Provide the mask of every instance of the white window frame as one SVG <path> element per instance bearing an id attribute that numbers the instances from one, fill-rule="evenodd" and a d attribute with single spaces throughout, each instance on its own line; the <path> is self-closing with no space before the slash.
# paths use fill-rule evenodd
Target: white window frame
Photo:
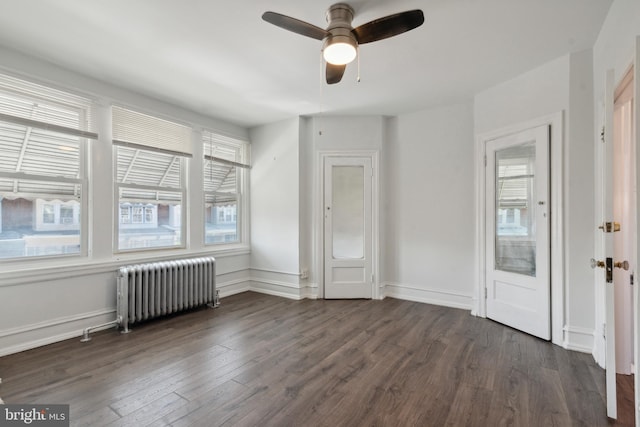
<path id="1" fill-rule="evenodd" d="M 76 253 L 66 253 L 38 255 L 27 255 L 9 258 L 1 258 L 0 263 L 13 262 L 26 262 L 51 258 L 68 257 L 87 257 L 88 253 L 89 231 L 89 203 L 88 166 L 89 140 L 98 138 L 98 134 L 91 131 L 93 110 L 96 101 L 83 95 L 77 95 L 67 90 L 59 90 L 50 86 L 32 82 L 2 72 L 0 76 L 0 89 L 5 93 L 23 100 L 27 100 L 35 105 L 45 105 L 49 108 L 63 107 L 66 111 L 74 111 L 78 113 L 79 119 L 77 128 L 53 123 L 55 116 L 44 116 L 44 121 L 34 120 L 25 115 L 25 111 L 15 110 L 5 104 L 0 112 L 0 121 L 11 123 L 33 129 L 38 129 L 78 137 L 78 174 L 75 178 L 36 174 L 32 173 L 0 171 L 0 178 L 48 183 L 71 184 L 76 188 L 75 196 L 48 194 L 43 194 L 42 199 L 53 198 L 64 200 L 78 200 L 80 204 L 79 241 L 80 250 Z M 58 217 L 59 213 L 54 209 L 54 225 L 59 224 Z M 29 192 L 23 194 L 33 197 L 39 194 Z M 14 196 L 20 196 L 18 191 Z M 0 194 L 0 200 L 4 197 Z"/>
<path id="2" fill-rule="evenodd" d="M 189 243 L 189 238 L 187 233 L 189 229 L 188 202 L 188 176 L 189 160 L 192 156 L 192 143 L 191 139 L 193 132 L 192 126 L 183 124 L 171 119 L 166 119 L 155 114 L 148 114 L 118 105 L 111 105 L 113 147 L 114 157 L 113 161 L 114 203 L 114 224 L 113 243 L 114 253 L 132 253 L 148 251 L 186 249 Z M 156 192 L 180 193 L 180 245 L 158 246 L 143 248 L 120 249 L 119 244 L 121 226 L 120 215 L 121 192 L 125 189 Z M 172 155 L 180 164 L 179 187 L 157 185 L 145 185 L 133 183 L 118 183 L 118 158 L 117 151 L 120 146 L 138 150 Z M 129 211 L 129 224 L 145 224 L 146 211 L 143 206 L 142 223 L 134 223 L 133 205 Z"/>
<path id="3" fill-rule="evenodd" d="M 201 141 L 203 148 L 203 166 L 208 161 L 215 161 L 221 163 L 225 163 L 236 167 L 236 240 L 229 242 L 228 241 L 207 243 L 206 236 L 206 227 L 207 217 L 206 213 L 207 197 L 218 194 L 227 194 L 205 190 L 206 167 L 203 167 L 202 185 L 203 197 L 204 220 L 203 225 L 203 243 L 206 248 L 223 250 L 228 248 L 249 245 L 249 216 L 248 212 L 249 200 L 250 151 L 250 145 L 248 141 L 224 136 L 210 130 L 205 129 L 202 133 L 202 137 Z M 231 146 L 236 146 L 240 148 L 240 157 L 239 162 L 213 156 L 206 155 L 205 144 L 216 143 Z M 226 222 L 226 212 L 222 211 Z"/>
<path id="4" fill-rule="evenodd" d="M 181 184 L 180 188 L 172 187 L 141 185 L 117 182 L 117 164 L 118 160 L 117 151 L 120 145 L 114 143 L 114 209 L 116 214 L 114 216 L 114 239 L 113 243 L 114 253 L 131 253 L 156 250 L 183 249 L 187 247 L 187 225 L 188 220 L 187 211 L 187 206 L 188 202 L 187 197 L 187 172 L 189 156 L 182 153 L 171 153 L 180 158 L 180 180 Z M 120 216 L 121 203 L 120 196 L 122 190 L 135 190 L 177 193 L 181 194 L 180 213 L 181 217 L 180 222 L 181 244 L 172 246 L 161 246 L 142 248 L 120 249 L 119 244 L 121 219 Z M 129 222 L 126 224 L 144 224 L 146 207 L 142 206 L 142 223 L 134 222 L 134 205 L 129 206 Z M 166 150 L 156 149 L 155 151 L 152 147 L 142 146 L 137 149 L 153 152 L 157 152 L 166 153 Z"/>

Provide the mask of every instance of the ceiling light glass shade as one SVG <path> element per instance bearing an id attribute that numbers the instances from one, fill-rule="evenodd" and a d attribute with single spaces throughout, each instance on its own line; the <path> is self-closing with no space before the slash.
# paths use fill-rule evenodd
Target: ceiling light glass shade
<path id="1" fill-rule="evenodd" d="M 357 55 L 357 43 L 353 38 L 345 36 L 336 36 L 327 40 L 327 41 L 323 50 L 323 56 L 326 62 L 336 65 L 345 65 L 353 61 Z"/>

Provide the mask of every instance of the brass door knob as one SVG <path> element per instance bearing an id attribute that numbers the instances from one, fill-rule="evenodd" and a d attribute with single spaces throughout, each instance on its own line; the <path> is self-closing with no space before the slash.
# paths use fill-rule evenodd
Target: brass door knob
<path id="1" fill-rule="evenodd" d="M 626 271 L 630 270 L 629 269 L 629 263 L 626 259 L 625 261 L 619 262 L 615 262 L 614 265 L 615 268 L 620 268 Z"/>
<path id="2" fill-rule="evenodd" d="M 595 267 L 601 268 L 605 268 L 605 262 L 603 261 L 598 261 L 593 258 L 591 258 L 590 261 L 590 267 L 593 269 L 597 268 Z"/>

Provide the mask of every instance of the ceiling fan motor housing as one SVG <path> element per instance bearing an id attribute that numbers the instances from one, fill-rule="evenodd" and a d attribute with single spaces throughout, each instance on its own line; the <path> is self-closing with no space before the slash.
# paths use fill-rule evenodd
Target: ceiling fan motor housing
<path id="1" fill-rule="evenodd" d="M 327 31 L 331 34 L 323 40 L 323 50 L 328 46 L 337 43 L 345 43 L 350 45 L 357 49 L 358 44 L 352 32 L 353 28 L 351 24 L 354 16 L 354 11 L 352 7 L 344 3 L 339 3 L 331 6 L 326 13 L 326 19 L 328 23 Z"/>

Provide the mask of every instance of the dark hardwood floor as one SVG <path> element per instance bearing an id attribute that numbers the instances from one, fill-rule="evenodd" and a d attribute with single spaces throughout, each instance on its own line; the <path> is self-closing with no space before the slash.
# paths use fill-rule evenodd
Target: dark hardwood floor
<path id="1" fill-rule="evenodd" d="M 605 412 L 604 371 L 597 367 L 591 355 L 568 351 L 496 323 L 473 317 L 466 311 L 392 299 L 380 301 L 356 300 L 352 301 L 290 300 L 254 293 L 244 293 L 223 299 L 219 309 L 204 309 L 134 327 L 133 332 L 125 336 L 112 330 L 95 333 L 89 343 L 71 340 L 0 358 L 0 394 L 7 403 L 70 403 L 72 425 L 101 426 L 343 426 L 584 426 L 633 425 L 633 385 L 627 377 L 620 380 L 631 392 L 630 400 L 621 397 L 618 422 L 608 420 Z"/>

